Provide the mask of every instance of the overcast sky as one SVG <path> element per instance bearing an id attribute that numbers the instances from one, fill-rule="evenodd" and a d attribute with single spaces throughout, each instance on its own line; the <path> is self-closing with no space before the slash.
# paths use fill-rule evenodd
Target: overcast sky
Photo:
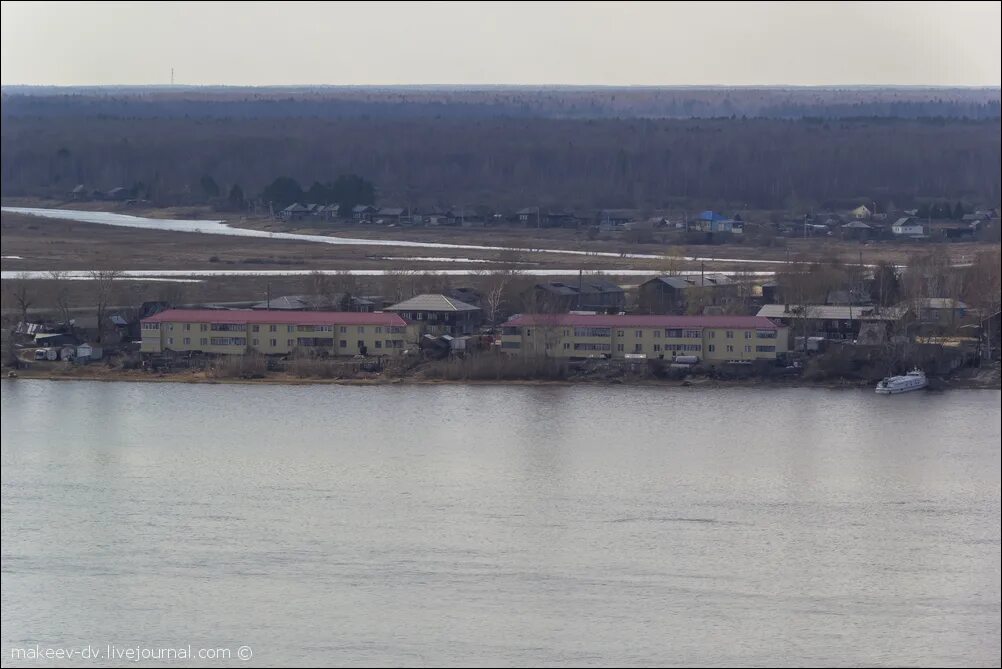
<path id="1" fill-rule="evenodd" d="M 103 85 L 169 83 L 173 65 L 177 84 L 278 85 L 307 84 L 377 84 L 792 85 L 879 84 L 999 86 L 1002 54 L 1000 2 L 970 3 L 609 3 L 605 2 L 529 3 L 108 3 L 2 2 L 0 80 L 4 84 Z"/>

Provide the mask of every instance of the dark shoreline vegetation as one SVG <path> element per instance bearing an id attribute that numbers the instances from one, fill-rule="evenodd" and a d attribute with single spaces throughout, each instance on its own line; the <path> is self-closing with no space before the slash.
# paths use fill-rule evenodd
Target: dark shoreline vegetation
<path id="1" fill-rule="evenodd" d="M 242 89 L 196 89 L 107 92 L 3 89 L 2 176 L 5 196 L 65 195 L 78 184 L 103 190 L 140 183 L 151 202 L 180 204 L 201 193 L 206 175 L 227 195 L 236 186 L 251 199 L 281 174 L 306 184 L 333 180 L 338 174 L 357 174 L 377 186 L 376 199 L 383 206 L 524 208 L 709 207 L 736 209 L 838 207 L 875 199 L 904 208 L 924 198 L 997 204 L 1002 162 L 998 89 L 713 89 L 481 90 L 281 89 L 252 92 Z"/>
<path id="2" fill-rule="evenodd" d="M 738 367 L 697 364 L 688 369 L 672 368 L 668 361 L 654 359 L 632 364 L 618 360 L 589 360 L 569 361 L 552 358 L 497 355 L 484 355 L 436 360 L 413 357 L 364 362 L 294 356 L 281 363 L 261 355 L 235 356 L 215 358 L 192 367 L 144 368 L 140 357 L 133 353 L 108 361 L 81 366 L 62 363 L 33 363 L 4 368 L 4 378 L 67 380 L 134 381 L 197 383 L 333 384 L 378 385 L 401 383 L 438 383 L 587 384 L 677 386 L 817 387 L 822 388 L 870 388 L 889 371 L 883 365 L 848 359 L 835 355 L 823 355 L 811 359 L 803 369 L 767 364 L 758 364 Z M 998 363 L 984 368 L 963 368 L 942 376 L 930 376 L 930 389 L 967 388 L 1000 389 L 1000 370 Z"/>

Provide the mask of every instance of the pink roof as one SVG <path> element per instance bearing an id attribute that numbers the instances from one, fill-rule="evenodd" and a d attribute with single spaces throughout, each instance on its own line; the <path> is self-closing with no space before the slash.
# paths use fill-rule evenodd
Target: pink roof
<path id="1" fill-rule="evenodd" d="M 222 310 L 200 309 L 171 309 L 156 314 L 143 320 L 144 323 L 178 322 L 197 323 L 262 324 L 317 325 L 361 325 L 406 326 L 406 322 L 397 314 L 382 312 L 336 312 L 314 311 Z"/>
<path id="2" fill-rule="evenodd" d="M 768 318 L 755 316 L 686 316 L 664 315 L 592 315 L 570 314 L 525 314 L 514 317 L 502 325 L 507 326 L 547 326 L 622 327 L 689 328 L 723 328 L 775 330 L 779 327 Z"/>

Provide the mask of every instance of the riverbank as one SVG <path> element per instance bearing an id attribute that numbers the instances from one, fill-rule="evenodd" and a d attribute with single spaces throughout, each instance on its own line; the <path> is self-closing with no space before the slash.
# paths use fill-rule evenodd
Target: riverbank
<path id="1" fill-rule="evenodd" d="M 298 386 L 311 385 L 387 386 L 392 385 L 478 385 L 545 386 L 647 386 L 669 388 L 814 388 L 834 390 L 872 388 L 871 382 L 846 379 L 809 381 L 799 377 L 753 377 L 742 379 L 720 379 L 703 376 L 692 376 L 682 380 L 659 379 L 640 375 L 628 375 L 612 378 L 581 377 L 564 379 L 455 379 L 429 378 L 420 373 L 395 376 L 363 372 L 349 378 L 321 378 L 301 377 L 285 372 L 269 372 L 246 378 L 241 377 L 219 378 L 203 370 L 182 370 L 171 372 L 157 372 L 109 368 L 98 366 L 55 366 L 13 370 L 3 367 L 2 378 L 37 380 L 200 384 L 281 385 Z M 989 368 L 964 370 L 948 379 L 936 379 L 931 390 L 969 389 L 1002 390 L 998 364 Z"/>

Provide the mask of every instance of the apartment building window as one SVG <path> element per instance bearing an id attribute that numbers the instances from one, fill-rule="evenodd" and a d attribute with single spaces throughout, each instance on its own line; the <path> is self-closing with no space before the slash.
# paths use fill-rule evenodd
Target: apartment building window
<path id="1" fill-rule="evenodd" d="M 383 330 L 383 328 L 379 326 L 376 326 L 375 329 L 375 333 L 378 334 L 382 334 Z"/>
<path id="2" fill-rule="evenodd" d="M 200 341 L 200 345 L 202 345 L 204 346 L 208 344 L 208 339 L 206 338 L 201 338 Z"/>
<path id="3" fill-rule="evenodd" d="M 532 332 L 531 328 L 526 328 L 525 331 L 525 336 L 532 336 Z"/>
<path id="4" fill-rule="evenodd" d="M 260 330 L 260 326 L 256 324 L 252 326 L 252 331 L 255 332 L 259 332 Z"/>
<path id="5" fill-rule="evenodd" d="M 744 333 L 744 337 L 745 339 L 749 339 L 752 338 L 752 335 L 751 331 L 747 331 L 747 329 Z"/>
<path id="6" fill-rule="evenodd" d="M 563 350 L 569 350 L 570 348 L 570 344 L 568 343 L 564 343 L 563 346 Z"/>
<path id="7" fill-rule="evenodd" d="M 761 339 L 775 339 L 777 336 L 776 331 L 770 330 L 760 330 L 756 332 L 757 337 Z"/>
<path id="8" fill-rule="evenodd" d="M 563 332 L 563 336 L 568 337 L 566 336 L 570 336 L 570 330 L 568 329 L 564 329 Z"/>
<path id="9" fill-rule="evenodd" d="M 256 347 L 257 346 L 259 345 L 259 341 L 257 338 L 253 338 L 255 339 L 252 339 L 252 345 Z"/>
<path id="10" fill-rule="evenodd" d="M 708 336 L 708 337 L 712 339 L 715 338 L 715 332 L 714 330 L 710 330 Z"/>
<path id="11" fill-rule="evenodd" d="M 357 330 L 358 334 L 364 334 L 365 330 L 364 326 L 358 326 Z"/>
<path id="12" fill-rule="evenodd" d="M 191 324 L 187 323 L 185 325 L 184 323 L 184 328 L 186 331 L 190 331 L 191 327 Z"/>
<path id="13" fill-rule="evenodd" d="M 611 336 L 612 328 L 607 328 L 595 327 L 591 328 L 585 327 L 578 327 L 574 329 L 574 336 L 579 337 L 607 337 Z"/>
<path id="14" fill-rule="evenodd" d="M 617 337 L 624 337 L 625 335 L 625 331 L 623 330 L 617 330 Z"/>
<path id="15" fill-rule="evenodd" d="M 682 338 L 691 338 L 698 339 L 702 337 L 702 334 L 700 330 L 685 330 Z"/>
<path id="16" fill-rule="evenodd" d="M 611 347 L 609 344 L 593 343 L 574 343 L 574 350 L 579 351 L 583 350 L 586 351 L 611 351 Z"/>
<path id="17" fill-rule="evenodd" d="M 190 345 L 191 341 L 192 340 L 188 337 L 185 337 L 183 340 L 183 344 L 186 345 Z"/>
<path id="18" fill-rule="evenodd" d="M 679 329 L 665 329 L 665 338 L 683 338 L 683 330 Z"/>
<path id="19" fill-rule="evenodd" d="M 294 346 L 294 340 L 292 339 L 287 339 L 287 345 L 290 349 L 291 348 Z"/>
<path id="20" fill-rule="evenodd" d="M 714 352 L 715 350 L 715 346 L 714 344 L 711 344 L 707 345 L 707 351 L 710 352 Z"/>
<path id="21" fill-rule="evenodd" d="M 160 323 L 142 323 L 142 330 L 160 330 Z"/>
<path id="22" fill-rule="evenodd" d="M 734 349 L 733 345 L 727 345 L 726 349 L 728 353 L 729 352 L 733 352 L 734 350 Z"/>
<path id="23" fill-rule="evenodd" d="M 272 332 L 277 332 L 277 325 L 273 325 L 275 324 L 269 326 L 269 331 Z"/>
<path id="24" fill-rule="evenodd" d="M 654 343 L 653 348 L 655 352 L 659 352 L 662 350 L 660 344 L 655 344 Z"/>
<path id="25" fill-rule="evenodd" d="M 635 345 L 634 352 L 636 353 L 640 353 L 643 351 L 643 347 L 642 343 L 636 343 Z"/>
<path id="26" fill-rule="evenodd" d="M 168 345 L 173 345 L 174 341 L 173 337 L 168 337 L 167 340 Z"/>
<path id="27" fill-rule="evenodd" d="M 642 338 L 643 336 L 643 331 L 641 330 L 636 330 L 635 333 L 635 337 L 638 338 Z"/>
<path id="28" fill-rule="evenodd" d="M 340 326 L 339 331 L 340 333 L 345 334 L 347 333 L 347 327 L 345 326 Z"/>
<path id="29" fill-rule="evenodd" d="M 625 349 L 625 345 L 623 344 L 617 344 L 617 352 L 624 352 Z"/>
<path id="30" fill-rule="evenodd" d="M 288 325 L 287 328 L 287 332 L 295 332 L 295 326 L 291 325 Z"/>
<path id="31" fill-rule="evenodd" d="M 204 331 L 203 332 L 208 330 L 208 324 L 203 323 L 201 324 L 200 325 L 200 331 Z"/>
<path id="32" fill-rule="evenodd" d="M 246 344 L 246 338 L 242 337 L 214 337 L 210 339 L 210 344 L 214 346 L 242 346 Z"/>
<path id="33" fill-rule="evenodd" d="M 169 331 L 173 331 L 174 327 L 174 325 L 173 323 L 169 323 L 167 326 L 167 328 Z"/>
<path id="34" fill-rule="evenodd" d="M 770 353 L 775 352 L 776 348 L 775 346 L 768 346 L 760 345 L 756 347 L 756 351 L 760 353 Z"/>
<path id="35" fill-rule="evenodd" d="M 381 349 L 382 347 L 382 341 L 380 340 L 376 340 L 375 343 L 375 348 L 377 349 Z"/>
<path id="36" fill-rule="evenodd" d="M 270 346 L 274 348 L 275 347 L 277 347 L 277 339 L 270 339 L 269 342 Z"/>
<path id="37" fill-rule="evenodd" d="M 246 331 L 246 324 L 222 323 L 212 323 L 209 328 L 213 331 Z"/>
<path id="38" fill-rule="evenodd" d="M 321 326 L 317 326 L 313 329 L 316 331 L 327 332 L 333 332 L 333 326 L 329 325 L 319 325 Z"/>
<path id="39" fill-rule="evenodd" d="M 734 337 L 734 331 L 732 330 L 727 330 L 726 333 L 726 338 L 731 339 L 735 338 Z"/>
<path id="40" fill-rule="evenodd" d="M 339 340 L 339 347 L 342 348 L 347 348 L 347 341 L 345 340 Z"/>
<path id="41" fill-rule="evenodd" d="M 744 350 L 744 352 L 748 353 L 751 352 L 751 346 L 749 345 L 745 345 Z"/>
<path id="42" fill-rule="evenodd" d="M 653 333 L 654 338 L 660 338 L 661 336 L 661 330 L 657 329 L 658 330 L 654 330 Z"/>

